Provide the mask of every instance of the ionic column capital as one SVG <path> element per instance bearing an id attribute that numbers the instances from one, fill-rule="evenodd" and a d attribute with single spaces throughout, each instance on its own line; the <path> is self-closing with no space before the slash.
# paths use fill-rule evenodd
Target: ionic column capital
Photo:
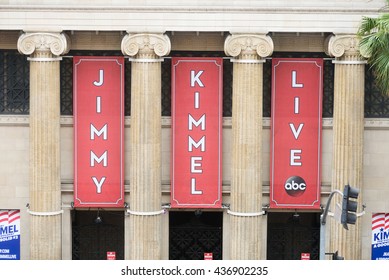
<path id="1" fill-rule="evenodd" d="M 359 39 L 357 35 L 351 34 L 345 35 L 332 35 L 328 37 L 325 42 L 325 51 L 327 55 L 347 61 L 364 61 L 364 56 L 360 53 L 359 44 Z"/>
<path id="2" fill-rule="evenodd" d="M 122 53 L 129 56 L 134 57 L 138 59 L 149 60 L 151 63 L 153 59 L 157 59 L 161 57 L 165 56 L 169 54 L 171 49 L 171 44 L 170 40 L 168 36 L 164 34 L 127 34 L 122 40 L 121 47 Z"/>
<path id="3" fill-rule="evenodd" d="M 64 55 L 69 51 L 70 47 L 70 42 L 69 38 L 66 34 L 62 33 L 45 33 L 35 32 L 33 33 L 23 33 L 19 38 L 17 44 L 18 51 L 22 54 L 29 55 L 40 56 L 40 54 L 45 54 L 45 61 L 61 59 L 56 56 Z M 30 58 L 30 60 L 34 60 L 34 58 Z M 47 58 L 47 53 L 49 55 Z"/>
<path id="4" fill-rule="evenodd" d="M 229 56 L 236 57 L 240 60 L 249 62 L 252 61 L 253 63 L 260 62 L 257 58 L 262 58 L 270 56 L 273 52 L 274 48 L 273 42 L 270 36 L 265 35 L 253 34 L 234 34 L 227 37 L 225 41 L 224 48 L 225 53 Z"/>

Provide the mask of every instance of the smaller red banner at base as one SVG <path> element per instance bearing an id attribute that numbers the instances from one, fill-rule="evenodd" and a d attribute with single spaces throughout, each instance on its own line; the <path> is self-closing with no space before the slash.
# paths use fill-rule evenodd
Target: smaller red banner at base
<path id="1" fill-rule="evenodd" d="M 310 260 L 310 253 L 301 253 L 301 260 Z"/>
<path id="2" fill-rule="evenodd" d="M 116 260 L 116 252 L 114 251 L 110 252 L 107 252 L 107 260 Z"/>
<path id="3" fill-rule="evenodd" d="M 204 260 L 213 260 L 213 253 L 204 253 Z"/>

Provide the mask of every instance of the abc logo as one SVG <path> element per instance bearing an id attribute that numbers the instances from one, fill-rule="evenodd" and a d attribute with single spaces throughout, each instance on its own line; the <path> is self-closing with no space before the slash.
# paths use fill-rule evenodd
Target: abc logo
<path id="1" fill-rule="evenodd" d="M 293 177 L 289 177 L 286 181 L 284 187 L 289 196 L 297 197 L 302 195 L 306 189 L 306 183 L 303 178 L 302 178 L 298 176 L 291 176 Z"/>

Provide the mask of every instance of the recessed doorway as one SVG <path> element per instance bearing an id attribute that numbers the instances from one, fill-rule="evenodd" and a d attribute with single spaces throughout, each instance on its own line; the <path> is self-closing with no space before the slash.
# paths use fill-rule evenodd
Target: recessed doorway
<path id="1" fill-rule="evenodd" d="M 107 260 L 107 252 L 114 252 L 115 259 L 124 260 L 124 211 L 87 210 L 72 210 L 72 260 Z"/>
<path id="2" fill-rule="evenodd" d="M 268 212 L 267 245 L 267 260 L 300 260 L 302 253 L 308 253 L 311 260 L 318 260 L 320 253 L 320 213 L 310 213 L 288 212 L 284 212 L 280 213 L 276 212 Z"/>
<path id="3" fill-rule="evenodd" d="M 204 260 L 204 253 L 211 253 L 214 260 L 222 260 L 222 222 L 223 212 L 208 212 L 200 210 L 194 211 L 185 211 L 179 212 L 173 211 L 169 212 L 169 260 Z"/>

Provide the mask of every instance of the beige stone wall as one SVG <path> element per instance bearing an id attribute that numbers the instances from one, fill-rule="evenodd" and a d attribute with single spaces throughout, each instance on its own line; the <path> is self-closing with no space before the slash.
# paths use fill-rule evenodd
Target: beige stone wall
<path id="1" fill-rule="evenodd" d="M 0 203 L 0 209 L 20 209 L 21 221 L 21 258 L 26 259 L 29 257 L 29 215 L 26 211 L 26 205 L 29 200 L 29 140 L 28 117 L 9 117 L 0 115 Z"/>
<path id="2" fill-rule="evenodd" d="M 362 216 L 359 222 L 362 222 L 362 259 L 371 259 L 371 242 L 372 238 L 371 233 L 371 225 L 372 213 L 389 213 L 389 178 L 388 174 L 389 154 L 389 148 L 388 144 L 389 138 L 389 133 L 388 129 L 389 121 L 385 119 L 377 121 L 378 127 L 365 126 L 364 141 L 364 183 L 363 202 L 366 206 L 366 215 Z M 367 121 L 368 125 L 371 122 Z"/>

